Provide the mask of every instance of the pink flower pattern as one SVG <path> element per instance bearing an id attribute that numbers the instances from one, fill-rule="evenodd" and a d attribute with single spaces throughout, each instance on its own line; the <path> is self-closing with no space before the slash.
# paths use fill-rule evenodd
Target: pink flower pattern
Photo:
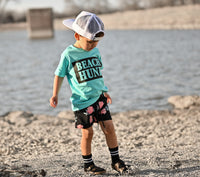
<path id="1" fill-rule="evenodd" d="M 91 114 L 95 111 L 94 110 L 93 106 L 89 106 L 87 109 L 87 113 L 90 114 Z"/>
<path id="2" fill-rule="evenodd" d="M 93 121 L 93 119 L 91 115 L 90 117 L 90 123 L 94 122 Z"/>
<path id="3" fill-rule="evenodd" d="M 101 110 L 101 114 L 106 114 L 107 111 L 105 107 L 104 109 Z"/>
<path id="4" fill-rule="evenodd" d="M 99 104 L 100 109 L 103 107 L 104 103 L 103 101 L 100 101 Z"/>
<path id="5" fill-rule="evenodd" d="M 84 126 L 80 124 L 76 126 L 78 127 L 76 128 L 82 129 L 83 127 Z"/>

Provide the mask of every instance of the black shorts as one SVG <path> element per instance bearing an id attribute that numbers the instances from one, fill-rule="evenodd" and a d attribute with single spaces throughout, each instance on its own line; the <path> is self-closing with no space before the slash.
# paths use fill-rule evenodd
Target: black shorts
<path id="1" fill-rule="evenodd" d="M 98 123 L 99 121 L 112 120 L 108 105 L 107 104 L 107 98 L 102 94 L 96 102 L 90 106 L 81 110 L 76 111 L 74 112 L 75 116 L 75 128 L 83 128 L 85 129 L 90 127 L 94 124 L 92 123 Z"/>

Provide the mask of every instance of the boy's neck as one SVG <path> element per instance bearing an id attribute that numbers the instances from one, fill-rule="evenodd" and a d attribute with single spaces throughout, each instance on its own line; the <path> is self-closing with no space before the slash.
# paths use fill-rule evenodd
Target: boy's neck
<path id="1" fill-rule="evenodd" d="M 75 42 L 74 45 L 74 47 L 79 48 L 81 48 L 79 44 L 77 43 L 79 42 Z"/>

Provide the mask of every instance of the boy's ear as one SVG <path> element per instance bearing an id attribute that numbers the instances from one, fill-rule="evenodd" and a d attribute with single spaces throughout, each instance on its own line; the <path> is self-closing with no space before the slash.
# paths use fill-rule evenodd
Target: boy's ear
<path id="1" fill-rule="evenodd" d="M 80 39 L 80 35 L 77 33 L 75 33 L 74 36 L 76 40 L 79 40 Z"/>

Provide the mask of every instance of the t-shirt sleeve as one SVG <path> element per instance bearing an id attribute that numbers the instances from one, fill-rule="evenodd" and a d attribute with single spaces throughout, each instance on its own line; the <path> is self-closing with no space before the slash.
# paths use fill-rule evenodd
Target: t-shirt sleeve
<path id="1" fill-rule="evenodd" d="M 56 75 L 60 77 L 65 77 L 66 74 L 67 76 L 68 61 L 65 55 L 62 54 L 61 57 L 60 61 L 57 68 L 55 72 L 55 76 Z"/>

